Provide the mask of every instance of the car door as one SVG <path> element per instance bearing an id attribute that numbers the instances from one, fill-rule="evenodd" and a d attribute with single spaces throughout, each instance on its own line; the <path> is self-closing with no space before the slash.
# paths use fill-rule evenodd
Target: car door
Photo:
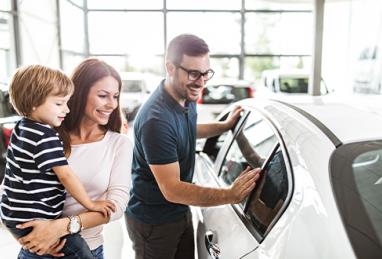
<path id="1" fill-rule="evenodd" d="M 288 190 L 288 182 L 279 139 L 271 125 L 260 113 L 253 111 L 244 114 L 234 130 L 212 139 L 207 140 L 203 152 L 198 154 L 195 171 L 195 181 L 200 185 L 220 188 L 229 187 L 247 166 L 256 167 L 266 166 L 263 171 L 268 172 L 257 185 L 252 194 L 239 204 L 202 208 L 194 208 L 197 220 L 197 237 L 198 255 L 200 259 L 207 258 L 240 258 L 253 254 L 279 216 L 284 207 Z"/>

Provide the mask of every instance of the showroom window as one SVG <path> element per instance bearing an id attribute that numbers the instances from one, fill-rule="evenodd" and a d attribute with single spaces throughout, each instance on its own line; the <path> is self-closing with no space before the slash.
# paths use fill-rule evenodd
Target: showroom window
<path id="1" fill-rule="evenodd" d="M 210 45 L 211 66 L 214 70 L 216 78 L 225 77 L 250 80 L 259 79 L 263 70 L 273 68 L 279 68 L 280 64 L 298 68 L 302 66 L 310 67 L 310 63 L 300 61 L 284 63 L 279 61 L 284 57 L 290 57 L 296 59 L 310 55 L 311 44 L 305 40 L 301 41 L 301 37 L 307 38 L 306 34 L 312 35 L 311 27 L 306 30 L 296 29 L 294 25 L 308 27 L 306 20 L 311 18 L 312 4 L 268 4 L 264 1 L 252 0 L 239 1 L 221 0 L 202 1 L 166 0 L 162 1 L 150 0 L 135 1 L 114 0 L 109 3 L 101 0 L 78 0 L 74 1 L 62 0 L 60 3 L 62 54 L 64 70 L 69 70 L 75 60 L 90 56 L 96 56 L 104 59 L 120 71 L 131 71 L 150 72 L 161 76 L 165 76 L 164 61 L 166 46 L 171 39 L 181 33 L 193 33 L 203 38 Z M 268 62 L 247 62 L 247 58 L 268 58 Z M 289 43 L 284 45 L 270 44 L 273 40 L 279 41 L 281 36 L 283 41 Z M 259 23 L 265 20 L 271 21 L 265 27 Z M 75 23 L 72 34 L 67 25 Z M 74 36 L 78 40 L 68 44 Z M 302 50 L 298 49 L 301 45 L 305 45 Z"/>
<path id="2" fill-rule="evenodd" d="M 0 5 L 0 88 L 7 88 L 6 85 L 11 74 L 16 65 L 16 60 L 14 43 L 13 24 L 13 18 L 11 10 L 11 1 L 7 0 L 2 2 Z"/>

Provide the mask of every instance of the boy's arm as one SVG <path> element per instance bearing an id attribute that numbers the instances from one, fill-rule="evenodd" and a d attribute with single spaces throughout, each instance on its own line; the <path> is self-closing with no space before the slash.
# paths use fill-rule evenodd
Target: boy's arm
<path id="1" fill-rule="evenodd" d="M 68 165 L 64 165 L 62 166 L 56 166 L 52 168 L 55 173 L 65 188 L 73 197 L 75 199 L 88 210 L 102 212 L 105 217 L 110 216 L 111 212 L 115 212 L 115 206 L 113 202 L 107 200 L 105 201 L 92 201 L 87 194 L 85 189 L 77 175 L 76 175 Z"/>
<path id="2" fill-rule="evenodd" d="M 55 174 L 56 174 L 60 181 L 68 192 L 82 205 L 89 210 L 91 210 L 94 205 L 93 201 L 90 199 L 85 189 L 77 175 L 76 175 L 68 165 L 63 165 L 65 166 L 56 166 L 52 168 Z"/>

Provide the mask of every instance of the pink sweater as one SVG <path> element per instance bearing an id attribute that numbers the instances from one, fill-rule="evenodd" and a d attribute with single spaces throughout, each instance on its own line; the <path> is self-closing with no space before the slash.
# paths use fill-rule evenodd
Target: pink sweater
<path id="1" fill-rule="evenodd" d="M 131 183 L 132 144 L 126 135 L 108 131 L 105 136 L 101 141 L 77 145 L 72 145 L 72 152 L 68 160 L 70 166 L 79 177 L 91 199 L 95 200 L 100 199 L 108 199 L 114 202 L 116 206 L 116 212 L 111 215 L 111 221 L 121 218 L 127 205 Z M 100 225 L 89 229 L 84 229 L 81 234 L 92 250 L 103 244 L 102 230 L 104 226 Z M 67 192 L 67 196 L 64 207 L 63 216 L 76 215 L 86 210 Z"/>

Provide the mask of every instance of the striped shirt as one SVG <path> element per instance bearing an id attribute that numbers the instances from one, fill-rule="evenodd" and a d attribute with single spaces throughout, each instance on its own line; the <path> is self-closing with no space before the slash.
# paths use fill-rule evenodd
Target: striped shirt
<path id="1" fill-rule="evenodd" d="M 26 222 L 35 219 L 54 219 L 60 217 L 63 207 L 66 193 L 63 185 L 59 182 L 58 178 L 52 170 L 52 167 L 67 165 L 68 163 L 64 155 L 62 143 L 57 132 L 48 125 L 39 123 L 23 117 L 16 125 L 12 133 L 7 152 L 4 185 L 4 189 L 1 200 L 0 212 L 2 220 L 6 222 L 8 226 L 13 226 L 21 222 Z"/>

